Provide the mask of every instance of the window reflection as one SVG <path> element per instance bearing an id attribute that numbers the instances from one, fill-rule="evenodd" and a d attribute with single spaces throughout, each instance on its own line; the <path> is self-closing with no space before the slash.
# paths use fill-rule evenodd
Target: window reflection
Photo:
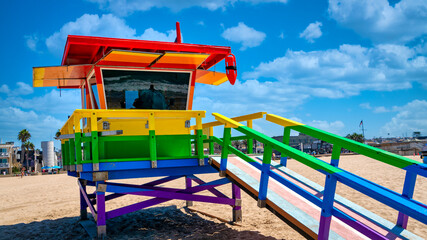
<path id="1" fill-rule="evenodd" d="M 158 109 L 181 110 L 186 110 L 190 77 L 190 73 L 166 72 L 142 71 L 118 70 L 102 70 L 107 103 L 107 109 Z"/>

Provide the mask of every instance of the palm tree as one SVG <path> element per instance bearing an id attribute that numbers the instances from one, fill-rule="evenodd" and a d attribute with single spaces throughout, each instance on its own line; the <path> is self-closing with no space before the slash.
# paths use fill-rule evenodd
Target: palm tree
<path id="1" fill-rule="evenodd" d="M 25 150 L 24 145 L 31 137 L 31 135 L 27 129 L 24 129 L 20 131 L 18 135 L 18 140 L 22 141 L 21 142 L 21 164 L 23 163 L 25 159 L 24 156 L 24 152 Z M 28 161 L 26 161 L 26 167 L 28 170 Z"/>
<path id="2" fill-rule="evenodd" d="M 27 160 L 27 170 L 28 168 L 28 157 L 29 159 L 28 155 L 30 150 L 34 150 L 35 147 L 33 143 L 29 141 L 26 141 L 23 146 L 24 146 L 25 152 L 25 156 Z M 36 164 L 33 166 L 36 167 Z"/>

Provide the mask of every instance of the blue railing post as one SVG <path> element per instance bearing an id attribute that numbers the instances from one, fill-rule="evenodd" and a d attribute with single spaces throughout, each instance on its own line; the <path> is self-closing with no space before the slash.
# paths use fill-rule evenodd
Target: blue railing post
<path id="1" fill-rule="evenodd" d="M 337 182 L 337 177 L 331 174 L 327 174 L 326 176 L 325 185 L 323 196 L 323 200 L 320 221 L 318 236 L 318 239 L 328 239 L 329 235 L 330 227 L 332 216 L 332 212 Z"/>
<path id="2" fill-rule="evenodd" d="M 261 170 L 260 184 L 258 196 L 258 207 L 262 208 L 265 207 L 266 203 L 267 194 L 269 177 L 270 172 L 270 168 L 272 153 L 272 145 L 269 143 L 264 143 L 264 147 L 263 162 Z"/>
<path id="3" fill-rule="evenodd" d="M 417 174 L 409 171 L 406 172 L 406 173 L 403 190 L 402 192 L 402 196 L 409 199 L 412 199 L 414 192 L 416 182 Z M 401 227 L 405 229 L 407 228 L 408 219 L 408 215 L 405 214 L 401 212 L 399 212 L 397 222 L 396 224 Z"/>
<path id="4" fill-rule="evenodd" d="M 333 147 L 331 158 L 331 160 L 330 164 L 335 167 L 338 167 L 339 163 L 340 153 L 341 155 L 341 149 L 343 149 L 339 146 L 334 144 Z"/>
<path id="5" fill-rule="evenodd" d="M 284 130 L 283 139 L 283 143 L 287 145 L 289 145 L 290 137 L 290 133 L 291 129 L 289 127 L 285 127 Z M 287 159 L 288 157 L 283 154 L 285 153 L 281 152 L 281 158 L 280 163 L 281 165 L 286 167 L 287 165 Z"/>
<path id="6" fill-rule="evenodd" d="M 219 175 L 224 178 L 226 174 L 227 162 L 229 149 L 228 148 L 231 143 L 231 128 L 229 127 L 224 127 L 223 142 L 223 146 L 221 154 L 221 158 L 220 169 Z"/>

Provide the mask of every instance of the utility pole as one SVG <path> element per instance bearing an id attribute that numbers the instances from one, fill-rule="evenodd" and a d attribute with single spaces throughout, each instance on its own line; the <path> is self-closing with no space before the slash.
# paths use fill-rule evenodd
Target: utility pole
<path id="1" fill-rule="evenodd" d="M 362 119 L 359 125 L 359 128 L 361 126 L 362 127 L 362 131 L 363 143 L 365 143 L 365 132 L 363 120 Z"/>

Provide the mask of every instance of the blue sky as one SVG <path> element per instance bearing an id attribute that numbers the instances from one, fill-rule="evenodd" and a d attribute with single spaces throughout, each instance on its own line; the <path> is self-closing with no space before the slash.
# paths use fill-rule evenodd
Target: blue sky
<path id="1" fill-rule="evenodd" d="M 218 86 L 196 85 L 194 109 L 221 113 L 231 117 L 259 111 L 265 111 L 296 120 L 341 135 L 360 131 L 359 124 L 363 118 L 367 137 L 411 136 L 413 131 L 420 131 L 427 136 L 427 2 L 419 0 L 386 1 L 352 0 L 345 1 L 249 0 L 159 1 L 129 0 L 43 1 L 1 1 L 0 20 L 3 34 L 0 40 L 2 48 L 0 62 L 0 136 L 3 141 L 17 141 L 16 137 L 19 130 L 26 128 L 32 133 L 32 141 L 40 148 L 40 141 L 50 140 L 74 109 L 80 108 L 79 91 L 50 88 L 32 88 L 32 67 L 60 65 L 67 34 L 173 41 L 175 37 L 175 22 L 180 21 L 184 42 L 191 43 L 230 46 L 237 59 L 238 81 L 233 87 L 228 83 Z M 282 129 L 269 124 L 256 122 L 254 127 L 269 135 L 282 135 Z M 216 71 L 224 71 L 224 64 L 216 65 Z"/>

